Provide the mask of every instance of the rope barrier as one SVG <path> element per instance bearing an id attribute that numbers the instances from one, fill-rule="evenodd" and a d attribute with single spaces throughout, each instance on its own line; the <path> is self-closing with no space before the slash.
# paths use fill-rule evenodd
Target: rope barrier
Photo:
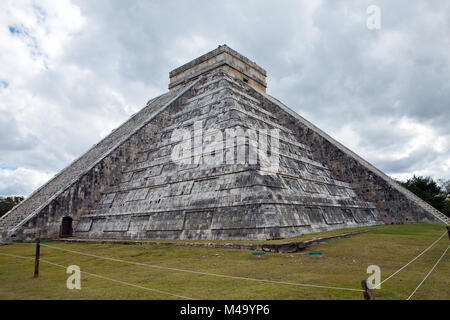
<path id="1" fill-rule="evenodd" d="M 80 255 L 106 260 L 130 264 L 171 271 L 218 277 L 234 279 L 268 283 L 297 286 L 318 288 L 364 292 L 364 290 L 359 289 L 320 285 L 288 282 L 253 278 L 227 275 L 190 270 L 156 265 L 137 262 L 101 256 L 56 247 L 41 243 L 41 245 L 52 249 L 58 250 Z M 377 285 L 373 287 L 373 289 L 377 288 L 400 272 L 409 265 L 420 257 L 429 250 L 440 240 L 447 234 L 447 230 L 435 241 L 418 255 Z M 192 298 L 176 295 L 166 292 L 140 286 L 93 274 L 83 271 L 85 273 L 93 276 L 144 289 L 154 291 L 182 298 L 191 299 Z M 418 286 L 408 298 L 408 301 L 410 299 L 428 277 L 446 253 L 449 247 L 448 246 L 438 261 Z M 40 261 L 66 268 L 64 266 L 58 265 L 48 261 L 42 259 Z M 6 254 L 1 254 L 16 257 L 34 259 L 29 257 L 24 257 Z"/>
<path id="2" fill-rule="evenodd" d="M 168 292 L 156 289 L 150 288 L 145 287 L 122 281 L 103 276 L 80 270 L 80 272 L 91 276 L 118 283 L 125 285 L 142 289 L 156 292 L 176 297 L 184 299 L 194 300 L 194 298 L 173 294 Z M 50 261 L 40 258 L 40 261 L 48 264 L 66 269 L 67 269 L 67 267 L 59 264 L 54 263 Z M 18 258 L 30 259 L 34 259 L 33 257 L 29 257 L 14 255 L 10 254 L 0 253 L 0 255 L 8 256 Z"/>
<path id="3" fill-rule="evenodd" d="M 442 259 L 444 257 L 450 246 L 449 244 L 445 250 L 444 252 L 433 267 L 432 268 L 425 277 L 415 289 L 407 299 L 408 300 L 412 299 L 411 298 L 420 287 L 425 281 L 432 272 Z"/>
<path id="4" fill-rule="evenodd" d="M 435 241 L 428 247 L 417 256 L 402 267 L 388 277 L 377 285 L 372 288 L 374 289 L 380 286 L 385 282 L 397 274 L 405 268 L 410 264 L 416 260 L 421 256 L 427 251 L 433 247 L 438 241 L 442 239 L 443 236 L 447 234 L 447 231 L 446 231 Z"/>
<path id="5" fill-rule="evenodd" d="M 81 255 L 88 256 L 100 259 L 142 266 L 179 272 L 189 273 L 202 275 L 219 277 L 226 278 L 252 281 L 278 284 L 296 286 L 311 287 L 327 289 L 344 290 L 362 292 L 364 291 L 360 289 L 347 288 L 331 286 L 327 286 L 311 284 L 307 284 L 287 282 L 278 281 L 272 280 L 260 279 L 245 277 L 234 276 L 212 273 L 183 269 L 162 266 L 142 263 L 125 260 L 106 257 L 89 254 L 67 249 L 60 248 L 51 246 L 44 244 L 40 245 L 58 250 L 59 250 Z"/>

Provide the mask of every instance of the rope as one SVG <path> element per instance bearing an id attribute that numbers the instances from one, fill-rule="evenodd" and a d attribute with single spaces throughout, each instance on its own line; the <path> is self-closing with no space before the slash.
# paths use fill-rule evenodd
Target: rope
<path id="1" fill-rule="evenodd" d="M 225 275 L 221 274 L 212 273 L 183 269 L 136 262 L 126 260 L 100 256 L 52 246 L 40 243 L 42 244 L 39 245 L 58 250 L 100 259 L 148 267 L 173 271 L 226 278 L 251 281 L 287 285 L 309 287 L 330 289 L 354 291 L 362 292 L 365 290 L 358 289 L 319 285 L 287 282 L 263 279 Z M 420 257 L 437 243 L 443 236 L 447 234 L 447 230 L 435 241 L 418 255 L 373 288 L 374 289 L 381 285 L 394 276 Z M 193 299 L 191 298 L 177 295 L 155 289 L 147 288 L 117 280 L 101 276 L 83 271 L 83 272 L 92 276 L 116 282 L 135 287 L 158 292 L 186 299 Z M 442 255 L 433 267 L 418 286 L 408 298 L 408 301 L 415 293 L 432 272 L 444 256 L 450 246 L 449 245 Z M 0 253 L 2 255 L 23 258 L 34 259 L 32 258 Z M 66 268 L 66 267 L 52 263 L 52 262 L 41 259 L 41 261 L 61 267 Z"/>
<path id="2" fill-rule="evenodd" d="M 125 285 L 142 289 L 156 292 L 176 297 L 184 299 L 186 299 L 195 300 L 192 298 L 174 294 L 164 291 L 156 289 L 150 288 L 145 287 L 122 281 L 102 276 L 88 272 L 79 270 L 83 273 L 91 276 L 118 283 Z M 67 267 L 59 264 L 54 263 L 44 259 L 40 258 L 39 261 L 55 266 L 67 269 Z M 34 259 L 33 257 L 29 257 L 14 255 L 10 254 L 0 253 L 0 255 L 8 256 L 17 258 L 30 259 Z"/>
<path id="3" fill-rule="evenodd" d="M 41 246 L 49 247 L 54 249 L 68 252 L 91 257 L 118 262 L 131 264 L 153 268 L 162 269 L 173 271 L 189 273 L 210 276 L 234 279 L 269 283 L 287 285 L 319 288 L 330 289 L 343 290 L 363 292 L 363 290 L 361 289 L 346 288 L 330 286 L 326 286 L 310 284 L 295 283 L 270 280 L 245 277 L 234 276 L 203 272 L 162 266 L 142 263 L 112 258 L 94 255 L 66 249 L 51 246 L 41 243 Z"/>
<path id="4" fill-rule="evenodd" d="M 442 235 L 427 248 L 423 251 L 417 256 L 402 267 L 388 277 L 377 285 L 372 288 L 374 289 L 378 287 L 385 282 L 394 276 L 405 268 L 410 264 L 416 260 L 421 256 L 427 251 L 431 248 L 440 240 L 441 240 L 443 236 L 447 234 L 447 231 L 445 231 Z"/>
<path id="5" fill-rule="evenodd" d="M 412 299 L 411 298 L 420 287 L 425 281 L 432 272 L 442 259 L 444 257 L 450 246 L 450 245 L 448 245 L 444 252 L 433 267 L 432 268 L 425 277 L 415 289 L 407 299 L 408 300 Z"/>

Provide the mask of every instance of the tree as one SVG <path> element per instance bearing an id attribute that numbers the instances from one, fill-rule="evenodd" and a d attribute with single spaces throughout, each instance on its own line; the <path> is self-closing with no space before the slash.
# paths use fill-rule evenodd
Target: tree
<path id="1" fill-rule="evenodd" d="M 439 179 L 438 182 L 443 190 L 445 190 L 447 196 L 445 202 L 445 208 L 443 212 L 444 213 L 448 216 L 450 217 L 450 179 L 447 180 L 443 179 Z"/>
<path id="2" fill-rule="evenodd" d="M 10 210 L 16 205 L 25 199 L 21 196 L 4 197 L 1 197 L 0 195 L 0 217 L 7 213 Z"/>
<path id="3" fill-rule="evenodd" d="M 412 192 L 426 202 L 435 208 L 450 217 L 450 181 L 441 179 L 436 182 L 430 177 L 424 177 L 420 176 L 418 177 L 414 175 L 413 178 L 409 179 L 405 182 L 401 182 L 399 183 Z"/>
<path id="4" fill-rule="evenodd" d="M 447 193 L 447 195 L 450 195 L 450 179 L 446 180 L 447 179 L 438 179 L 437 181 L 443 191 Z"/>

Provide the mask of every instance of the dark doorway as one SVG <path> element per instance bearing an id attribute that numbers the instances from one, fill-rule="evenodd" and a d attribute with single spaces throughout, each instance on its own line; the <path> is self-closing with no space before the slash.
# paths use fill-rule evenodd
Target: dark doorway
<path id="1" fill-rule="evenodd" d="M 72 227 L 72 218 L 70 217 L 63 217 L 62 221 L 61 230 L 61 237 L 71 237 L 72 235 L 73 230 Z"/>

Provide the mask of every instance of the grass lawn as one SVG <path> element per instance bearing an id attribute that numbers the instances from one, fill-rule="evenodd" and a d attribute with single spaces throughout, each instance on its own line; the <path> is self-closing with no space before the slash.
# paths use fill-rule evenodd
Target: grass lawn
<path id="1" fill-rule="evenodd" d="M 272 253 L 259 257 L 246 250 L 160 245 L 137 245 L 47 242 L 42 244 L 100 256 L 166 267 L 232 276 L 287 282 L 360 289 L 360 282 L 369 276 L 366 272 L 367 266 L 375 264 L 381 268 L 381 278 L 385 279 L 415 257 L 443 234 L 445 227 L 441 225 L 423 224 L 371 226 L 372 232 L 327 242 L 310 248 L 324 252 L 322 257 L 310 256 L 303 252 L 283 254 Z M 259 282 L 163 269 L 95 258 L 41 246 L 41 258 L 63 266 L 78 265 L 81 270 L 81 290 L 68 290 L 65 283 L 69 276 L 64 268 L 47 264 L 41 261 L 39 278 L 33 278 L 35 244 L 16 243 L 8 246 L 0 246 L 0 299 L 178 299 L 166 293 L 197 299 L 362 299 L 363 292 Z M 419 284 L 448 246 L 449 240 L 446 234 L 435 246 L 407 267 L 383 284 L 381 290 L 374 290 L 377 299 L 406 299 Z M 414 295 L 412 299 L 450 299 L 450 262 L 448 253 Z M 348 229 L 298 237 L 298 241 L 357 230 Z M 159 290 L 164 292 L 151 291 L 96 277 L 87 273 L 94 274 L 143 287 Z M 29 257 L 30 260 L 1 255 L 8 254 Z"/>

